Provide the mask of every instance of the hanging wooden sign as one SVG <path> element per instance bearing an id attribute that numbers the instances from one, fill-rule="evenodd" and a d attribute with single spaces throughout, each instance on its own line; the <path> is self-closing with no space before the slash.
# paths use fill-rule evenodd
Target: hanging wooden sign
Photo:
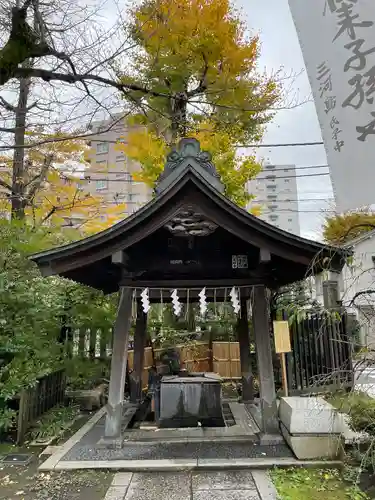
<path id="1" fill-rule="evenodd" d="M 276 353 L 284 353 L 291 352 L 290 334 L 288 321 L 273 321 L 274 332 L 275 348 Z"/>
<path id="2" fill-rule="evenodd" d="M 288 321 L 273 321 L 274 334 L 275 346 L 275 350 L 280 356 L 281 367 L 282 373 L 282 383 L 285 397 L 289 396 L 288 395 L 288 385 L 286 363 L 286 358 L 285 353 L 291 352 L 291 347 L 289 326 Z"/>
<path id="3" fill-rule="evenodd" d="M 247 255 L 232 255 L 232 269 L 248 269 L 248 259 Z"/>

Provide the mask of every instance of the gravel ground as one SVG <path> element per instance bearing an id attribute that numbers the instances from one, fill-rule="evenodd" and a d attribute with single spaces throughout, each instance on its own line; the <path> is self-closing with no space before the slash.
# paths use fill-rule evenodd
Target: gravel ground
<path id="1" fill-rule="evenodd" d="M 8 467 L 0 467 L 0 500 L 103 500 L 106 492 L 113 478 L 113 473 L 92 470 L 84 471 L 68 471 L 49 473 L 37 473 L 37 463 L 35 462 L 26 468 L 18 466 Z"/>

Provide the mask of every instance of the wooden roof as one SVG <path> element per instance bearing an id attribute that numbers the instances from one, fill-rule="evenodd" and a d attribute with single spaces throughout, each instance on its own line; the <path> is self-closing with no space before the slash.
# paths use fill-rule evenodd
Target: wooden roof
<path id="1" fill-rule="evenodd" d="M 222 194 L 216 175 L 213 181 L 207 173 L 212 174 L 212 165 L 206 157 L 201 161 L 195 157 L 190 148 L 185 156 L 181 155 L 176 164 L 169 162 L 169 170 L 164 171 L 156 197 L 132 215 L 108 229 L 79 241 L 31 256 L 43 275 L 60 275 L 110 293 L 117 290 L 120 284 L 155 287 L 187 287 L 200 283 L 209 286 L 220 285 L 221 279 L 223 286 L 256 284 L 267 278 L 267 286 L 284 285 L 298 280 L 309 274 L 317 274 L 324 269 L 340 270 L 344 263 L 345 250 L 305 239 L 277 228 L 250 214 L 237 206 Z M 219 228 L 210 236 L 201 236 L 219 246 L 214 256 L 203 265 L 191 269 L 193 273 L 167 271 L 167 264 L 164 258 L 169 256 L 169 249 L 161 243 L 166 237 L 171 221 L 186 209 L 197 211 L 205 217 L 213 227 Z M 250 268 L 236 272 L 222 267 L 213 275 L 214 262 L 226 259 L 232 246 L 250 257 Z M 132 269 L 132 261 L 136 262 L 141 253 L 147 257 L 147 264 L 134 264 Z M 193 143 L 186 139 L 184 145 Z"/>

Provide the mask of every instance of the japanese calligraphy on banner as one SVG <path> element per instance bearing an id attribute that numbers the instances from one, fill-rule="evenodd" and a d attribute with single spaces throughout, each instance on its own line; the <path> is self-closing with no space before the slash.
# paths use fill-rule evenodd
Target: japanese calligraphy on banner
<path id="1" fill-rule="evenodd" d="M 342 211 L 361 207 L 365 205 L 375 204 L 375 0 L 289 0 L 289 4 L 298 35 L 313 93 L 329 164 L 338 210 Z"/>

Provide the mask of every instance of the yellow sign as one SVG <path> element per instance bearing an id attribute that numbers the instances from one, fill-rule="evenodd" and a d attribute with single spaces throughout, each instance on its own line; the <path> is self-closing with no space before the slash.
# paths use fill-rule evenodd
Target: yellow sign
<path id="1" fill-rule="evenodd" d="M 273 321 L 275 347 L 276 353 L 284 353 L 291 352 L 290 334 L 288 321 Z"/>

